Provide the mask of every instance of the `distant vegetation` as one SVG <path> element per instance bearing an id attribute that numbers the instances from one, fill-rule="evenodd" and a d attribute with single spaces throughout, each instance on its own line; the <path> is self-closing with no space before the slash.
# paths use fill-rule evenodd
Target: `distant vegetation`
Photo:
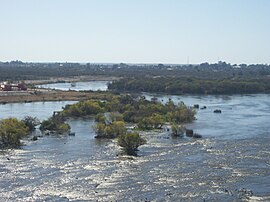
<path id="1" fill-rule="evenodd" d="M 155 64 L 140 65 L 138 64 L 94 64 L 88 63 L 84 64 L 76 63 L 24 63 L 20 61 L 14 61 L 10 62 L 0 62 L 0 81 L 12 80 L 43 79 L 54 77 L 94 76 L 111 77 L 120 77 L 124 79 L 115 82 L 108 88 L 121 92 L 125 91 L 138 92 L 142 91 L 175 94 L 218 94 L 253 93 L 270 93 L 270 65 L 262 64 L 253 64 L 249 65 L 243 64 L 231 64 L 224 62 L 220 62 L 213 64 L 204 63 L 196 65 L 177 65 Z"/>
<path id="2" fill-rule="evenodd" d="M 140 78 L 125 78 L 114 82 L 109 85 L 109 89 L 114 91 L 121 92 L 151 92 L 156 93 L 179 94 L 230 94 L 253 93 L 270 93 L 270 79 L 220 79 L 222 80 L 214 79 L 208 79 L 186 78 L 171 78 L 167 77 L 147 78 L 144 77 Z"/>
<path id="3" fill-rule="evenodd" d="M 118 64 L 96 64 L 88 63 L 84 64 L 76 63 L 24 63 L 20 61 L 13 61 L 9 62 L 0 62 L 0 81 L 11 80 L 43 79 L 46 79 L 50 77 L 67 77 L 91 75 L 92 76 L 99 75 L 104 76 L 127 77 L 139 77 L 147 75 L 150 77 L 160 76 L 177 77 L 188 77 L 210 79 L 223 79 L 242 78 L 246 79 L 257 78 L 267 78 L 270 74 L 270 66 L 263 64 L 253 64 L 249 65 L 243 64 L 231 64 L 223 62 L 220 62 L 213 64 L 204 63 L 196 65 L 177 65 L 155 64 L 138 65 L 134 64 L 126 64 L 122 63 Z"/>

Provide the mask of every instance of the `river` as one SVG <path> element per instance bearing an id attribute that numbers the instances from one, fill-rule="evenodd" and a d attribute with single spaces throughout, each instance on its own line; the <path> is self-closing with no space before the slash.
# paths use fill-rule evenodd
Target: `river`
<path id="1" fill-rule="evenodd" d="M 106 91 L 108 87 L 108 83 L 112 81 L 89 81 L 87 82 L 76 82 L 70 83 L 72 82 L 60 83 L 55 83 L 49 84 L 37 85 L 37 87 L 42 88 L 54 89 L 58 90 L 69 91 L 67 90 L 84 91 L 89 91 L 87 90 L 96 91 L 100 90 L 102 91 Z"/>
<path id="2" fill-rule="evenodd" d="M 23 148 L 4 152 L 0 156 L 0 201 L 155 201 L 270 201 L 270 138 L 269 134 L 270 106 L 270 95 L 204 96 L 155 96 L 165 103 L 169 98 L 176 102 L 184 101 L 184 103 L 191 106 L 197 104 L 208 107 L 197 112 L 197 120 L 186 126 L 203 135 L 203 139 L 181 138 L 170 138 L 167 134 L 150 132 L 146 136 L 148 143 L 140 147 L 139 156 L 131 158 L 120 155 L 120 148 L 111 140 L 96 140 L 92 127 L 94 123 L 93 120 L 73 119 L 68 120 L 72 130 L 77 134 L 73 137 L 69 136 L 45 136 L 34 142 L 25 139 Z M 52 115 L 53 111 L 59 110 L 65 105 L 72 102 L 38 102 L 36 103 L 23 103 L 0 105 L 0 118 L 13 117 L 22 118 L 26 115 L 36 116 L 42 120 Z M 221 109 L 223 113 L 217 114 L 212 112 L 216 109 Z M 145 94 L 146 98 L 150 99 L 153 95 Z"/>

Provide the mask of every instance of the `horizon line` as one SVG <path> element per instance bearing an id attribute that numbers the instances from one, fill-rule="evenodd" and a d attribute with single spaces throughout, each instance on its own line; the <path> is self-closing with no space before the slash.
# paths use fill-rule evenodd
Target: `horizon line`
<path id="1" fill-rule="evenodd" d="M 205 62 L 197 63 L 180 63 L 156 62 L 115 62 L 101 62 L 91 61 L 93 62 L 87 61 L 46 61 L 25 61 L 19 60 L 1 61 L 0 59 L 0 63 L 20 62 L 25 63 L 32 63 L 51 64 L 66 64 L 64 63 L 79 64 L 105 64 L 109 65 L 118 64 L 140 65 L 160 65 L 158 64 L 167 65 L 198 65 L 206 63 L 211 64 L 217 64 L 220 62 L 225 62 L 226 64 L 235 65 L 239 65 L 243 64 L 248 65 L 269 65 L 269 63 L 232 63 L 225 61 L 220 60 L 220 61 L 215 62 L 211 63 L 206 61 Z"/>

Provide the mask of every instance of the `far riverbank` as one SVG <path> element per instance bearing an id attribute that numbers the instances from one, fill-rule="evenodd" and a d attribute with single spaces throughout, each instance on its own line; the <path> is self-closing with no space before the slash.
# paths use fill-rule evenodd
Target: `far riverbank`
<path id="1" fill-rule="evenodd" d="M 91 99 L 106 99 L 107 97 L 112 95 L 112 94 L 108 92 L 104 92 L 100 91 L 98 92 L 84 91 L 85 92 L 79 91 L 71 91 L 51 90 L 47 90 L 41 89 L 37 91 L 36 90 L 20 91 L 0 92 L 0 102 L 1 104 L 12 103 L 32 102 L 49 101 L 77 101 Z"/>
<path id="2" fill-rule="evenodd" d="M 45 79 L 33 80 L 25 80 L 24 82 L 29 85 L 29 84 L 36 85 L 48 84 L 57 83 L 74 82 L 79 82 L 96 81 L 112 81 L 121 79 L 119 77 L 107 76 L 100 76 L 96 75 L 98 76 L 83 76 L 65 77 L 53 77 Z"/>

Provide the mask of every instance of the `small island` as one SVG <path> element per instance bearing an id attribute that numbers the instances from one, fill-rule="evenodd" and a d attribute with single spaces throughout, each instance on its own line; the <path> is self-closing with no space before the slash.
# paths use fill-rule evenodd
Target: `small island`
<path id="1" fill-rule="evenodd" d="M 62 111 L 59 112 L 47 120 L 43 121 L 40 128 L 42 130 L 56 131 L 58 133 L 64 133 L 69 131 L 70 127 L 65 122 L 65 120 L 71 117 L 76 118 L 95 118 L 96 124 L 94 127 L 96 134 L 96 138 L 102 138 L 117 139 L 118 145 L 122 147 L 126 154 L 131 155 L 136 155 L 137 148 L 147 142 L 139 133 L 141 131 L 158 129 L 162 129 L 164 124 L 168 124 L 172 125 L 173 135 L 178 135 L 183 129 L 182 124 L 192 122 L 195 118 L 195 108 L 186 106 L 182 101 L 177 105 L 171 101 L 164 104 L 155 100 L 146 100 L 144 96 L 135 97 L 127 94 L 128 95 L 115 95 L 105 100 L 90 100 L 80 101 L 74 104 L 65 106 Z M 132 125 L 131 129 L 126 127 L 127 124 Z"/>

